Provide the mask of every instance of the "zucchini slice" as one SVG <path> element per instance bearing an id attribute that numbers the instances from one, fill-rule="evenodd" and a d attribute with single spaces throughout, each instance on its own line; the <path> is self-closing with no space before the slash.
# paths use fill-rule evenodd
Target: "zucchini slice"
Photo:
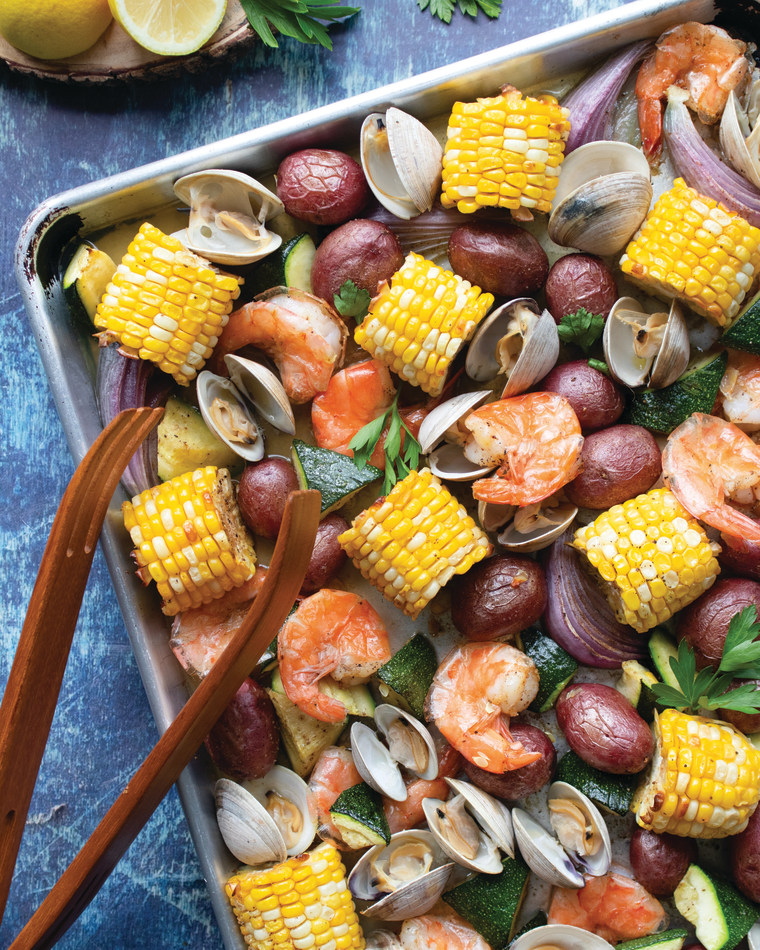
<path id="1" fill-rule="evenodd" d="M 662 628 L 655 628 L 650 636 L 648 648 L 652 663 L 659 678 L 663 683 L 678 688 L 678 682 L 670 665 L 670 658 L 677 658 L 677 646 L 673 638 L 668 635 Z"/>
<path id="2" fill-rule="evenodd" d="M 379 694 L 388 702 L 410 712 L 420 720 L 424 719 L 424 703 L 438 665 L 434 647 L 424 635 L 418 633 L 413 636 L 394 656 L 375 673 Z"/>
<path id="3" fill-rule="evenodd" d="M 727 363 L 727 354 L 723 352 L 715 356 L 701 359 L 694 364 L 677 380 L 669 386 L 656 390 L 643 390 L 634 392 L 630 410 L 630 422 L 658 433 L 668 434 L 694 412 L 711 413 Z"/>
<path id="4" fill-rule="evenodd" d="M 92 322 L 98 304 L 116 270 L 117 266 L 108 254 L 91 245 L 82 244 L 76 250 L 64 274 L 62 283 L 65 297 L 70 304 L 85 314 L 88 320 Z"/>
<path id="5" fill-rule="evenodd" d="M 730 882 L 708 873 L 693 863 L 688 869 L 675 891 L 674 900 L 676 908 L 683 917 L 695 926 L 697 938 L 707 950 L 732 950 L 746 935 L 758 919 L 760 907 L 748 899 Z"/>
<path id="6" fill-rule="evenodd" d="M 562 690 L 573 678 L 578 668 L 578 662 L 551 638 L 538 629 L 529 629 L 521 633 L 519 637 L 521 648 L 535 663 L 539 676 L 539 686 L 537 695 L 530 705 L 532 711 L 545 712 L 552 708 Z"/>
<path id="7" fill-rule="evenodd" d="M 321 511 L 323 515 L 341 507 L 355 494 L 367 485 L 381 478 L 383 474 L 381 470 L 368 464 L 362 469 L 358 468 L 352 458 L 331 450 L 312 446 L 296 438 L 292 445 L 292 459 L 301 489 L 319 489 L 322 498 Z"/>
<path id="8" fill-rule="evenodd" d="M 599 806 L 620 815 L 628 815 L 631 805 L 639 779 L 637 775 L 621 775 L 606 773 L 594 768 L 586 763 L 574 752 L 568 751 L 559 762 L 557 772 L 557 780 L 566 782 L 579 790 Z"/>
<path id="9" fill-rule="evenodd" d="M 336 743 L 346 723 L 335 724 L 322 722 L 301 711 L 284 693 L 268 688 L 267 693 L 272 701 L 279 724 L 284 747 L 294 771 L 303 778 L 308 777 L 323 750 Z"/>
<path id="10" fill-rule="evenodd" d="M 760 356 L 760 291 L 746 304 L 730 327 L 723 334 L 720 342 L 727 346 Z"/>
<path id="11" fill-rule="evenodd" d="M 291 238 L 257 264 L 248 282 L 254 293 L 259 293 L 274 287 L 292 287 L 312 294 L 311 271 L 316 248 L 312 237 L 307 233 L 301 233 Z"/>
<path id="12" fill-rule="evenodd" d="M 369 718 L 373 718 L 376 705 L 368 687 L 362 683 L 351 686 L 344 686 L 328 676 L 320 680 L 318 684 L 319 691 L 332 698 L 342 702 L 346 709 L 347 715 Z M 278 668 L 273 671 L 271 685 L 272 690 L 285 695 L 280 672 Z"/>
<path id="13" fill-rule="evenodd" d="M 651 687 L 659 681 L 654 674 L 640 663 L 634 660 L 627 660 L 622 662 L 622 674 L 615 687 L 631 704 L 646 721 L 651 722 L 653 718 L 657 703 Z"/>
<path id="14" fill-rule="evenodd" d="M 352 849 L 359 849 L 379 844 L 389 844 L 391 835 L 389 826 L 383 810 L 382 797 L 368 785 L 362 782 L 343 791 L 332 805 L 330 814 L 344 841 Z"/>
<path id="15" fill-rule="evenodd" d="M 688 933 L 686 929 L 678 928 L 616 944 L 615 950 L 681 950 Z"/>
<path id="16" fill-rule="evenodd" d="M 505 857 L 502 863 L 502 871 L 497 874 L 477 874 L 443 894 L 443 900 L 478 931 L 494 950 L 506 950 L 514 935 L 517 918 L 526 893 L 530 874 L 528 867 L 520 857 L 511 858 Z"/>

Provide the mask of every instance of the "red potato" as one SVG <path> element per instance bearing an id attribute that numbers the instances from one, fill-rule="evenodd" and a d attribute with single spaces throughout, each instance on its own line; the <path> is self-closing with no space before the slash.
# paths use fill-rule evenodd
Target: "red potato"
<path id="1" fill-rule="evenodd" d="M 618 296 L 614 277 L 602 260 L 594 256 L 585 254 L 568 254 L 555 262 L 546 278 L 545 289 L 547 307 L 558 324 L 566 314 L 574 313 L 582 307 L 592 314 L 600 314 L 606 318 Z"/>
<path id="2" fill-rule="evenodd" d="M 739 889 L 751 900 L 760 903 L 760 810 L 756 809 L 745 830 L 730 838 L 731 864 L 734 881 Z"/>
<path id="3" fill-rule="evenodd" d="M 272 539 L 276 538 L 281 524 L 288 495 L 299 488 L 295 470 L 290 462 L 283 458 L 273 456 L 248 465 L 244 469 L 239 480 L 237 500 L 243 519 L 253 533 L 261 537 Z"/>
<path id="4" fill-rule="evenodd" d="M 565 487 L 566 495 L 573 504 L 590 509 L 605 510 L 647 491 L 655 484 L 662 471 L 661 452 L 653 435 L 646 429 L 640 426 L 623 424 L 603 429 L 586 436 L 581 453 L 581 471 L 577 477 Z"/>
<path id="5" fill-rule="evenodd" d="M 245 781 L 265 776 L 275 763 L 279 746 L 279 730 L 273 705 L 264 688 L 254 680 L 249 678 L 243 684 L 227 708 L 206 738 L 205 745 L 215 765 L 228 776 L 237 781 Z"/>
<path id="6" fill-rule="evenodd" d="M 614 424 L 621 416 L 625 407 L 625 403 L 621 388 L 607 376 L 589 365 L 586 360 L 579 360 L 557 365 L 537 386 L 537 390 L 554 392 L 565 397 L 570 403 L 584 432 L 599 429 Z"/>
<path id="7" fill-rule="evenodd" d="M 760 615 L 760 583 L 745 578 L 719 578 L 710 589 L 676 615 L 676 632 L 680 640 L 684 639 L 696 652 L 697 666 L 701 668 L 709 664 L 717 667 L 720 661 L 731 618 L 747 606 L 754 605 Z"/>
<path id="8" fill-rule="evenodd" d="M 630 841 L 629 852 L 630 863 L 636 880 L 652 894 L 659 897 L 671 896 L 689 867 L 697 858 L 697 847 L 695 839 L 680 837 L 668 833 L 659 834 L 637 827 L 634 831 Z"/>
<path id="9" fill-rule="evenodd" d="M 364 174 L 359 164 L 345 153 L 334 150 L 308 148 L 291 154 L 284 159 L 277 171 L 277 194 L 282 201 L 288 214 L 297 219 L 319 225 L 336 225 L 341 224 L 357 216 L 369 201 L 370 193 Z"/>
<path id="10" fill-rule="evenodd" d="M 531 295 L 541 287 L 546 279 L 549 268 L 548 259 L 544 250 L 533 235 L 513 223 L 493 224 L 463 224 L 452 232 L 448 244 L 448 258 L 454 272 L 486 292 L 508 298 Z"/>
<path id="11" fill-rule="evenodd" d="M 556 703 L 557 721 L 573 751 L 589 765 L 611 774 L 635 774 L 642 770 L 651 759 L 654 749 L 653 736 L 647 724 L 628 701 L 616 689 L 602 684 L 584 683 L 566 687 L 560 695 Z"/>
<path id="12" fill-rule="evenodd" d="M 347 560 L 347 555 L 337 540 L 338 536 L 349 528 L 349 523 L 340 515 L 336 513 L 330 513 L 319 524 L 311 557 L 301 589 L 301 594 L 311 594 L 328 585 L 331 580 Z"/>
<path id="13" fill-rule="evenodd" d="M 403 266 L 404 255 L 397 238 L 389 228 L 377 221 L 359 219 L 350 221 L 328 234 L 317 248 L 312 267 L 311 277 L 313 293 L 332 304 L 334 296 L 349 278 L 356 286 L 365 290 L 372 296 L 377 295 L 379 283 L 390 280 L 394 273 Z"/>
<path id="14" fill-rule="evenodd" d="M 523 767 L 501 774 L 491 773 L 479 768 L 467 760 L 463 759 L 463 768 L 469 780 L 490 794 L 508 801 L 518 801 L 541 789 L 552 780 L 556 769 L 557 757 L 556 749 L 547 735 L 541 730 L 528 724 L 515 722 L 510 724 L 510 732 L 513 738 L 518 741 L 530 752 L 541 752 L 541 758 Z"/>
<path id="15" fill-rule="evenodd" d="M 463 575 L 455 577 L 448 586 L 451 597 L 451 618 L 458 631 L 472 641 L 508 639 L 538 620 L 546 607 L 547 589 L 543 569 L 538 563 L 529 557 L 517 555 L 498 555 L 482 561 Z"/>

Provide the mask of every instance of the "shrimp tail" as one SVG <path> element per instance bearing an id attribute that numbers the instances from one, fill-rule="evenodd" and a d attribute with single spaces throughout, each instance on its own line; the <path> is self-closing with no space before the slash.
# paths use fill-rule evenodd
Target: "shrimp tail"
<path id="1" fill-rule="evenodd" d="M 520 741 L 514 739 L 509 731 L 507 717 L 501 715 L 494 727 L 472 732 L 469 737 L 470 753 L 468 757 L 473 763 L 485 771 L 500 774 L 518 769 L 530 764 L 541 758 L 541 752 L 529 752 Z"/>
<path id="2" fill-rule="evenodd" d="M 662 149 L 663 113 L 662 104 L 659 99 L 647 98 L 639 98 L 638 103 L 638 118 L 642 141 L 643 152 L 650 164 L 655 164 L 659 159 Z"/>

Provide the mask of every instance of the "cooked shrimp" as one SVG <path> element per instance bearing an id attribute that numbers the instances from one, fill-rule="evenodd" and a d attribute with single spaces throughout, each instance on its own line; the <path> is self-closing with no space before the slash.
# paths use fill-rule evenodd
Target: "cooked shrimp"
<path id="1" fill-rule="evenodd" d="M 666 484 L 692 516 L 730 536 L 760 542 L 760 523 L 736 507 L 754 509 L 760 499 L 760 447 L 735 425 L 717 417 L 695 412 L 671 433 L 663 453 L 663 477 Z"/>
<path id="2" fill-rule="evenodd" d="M 329 674 L 336 680 L 350 686 L 365 681 L 390 658 L 391 652 L 386 629 L 379 615 L 367 601 L 348 591 L 323 589 L 303 600 L 278 633 L 278 660 L 283 686 L 289 699 L 308 715 L 325 722 L 339 723 L 347 716 L 343 703 L 320 692 L 317 682 Z"/>
<path id="3" fill-rule="evenodd" d="M 577 890 L 557 887 L 553 891 L 548 916 L 548 923 L 572 925 L 597 934 L 613 944 L 649 935 L 657 932 L 665 920 L 665 912 L 661 903 L 633 879 L 616 873 L 610 873 L 600 877 L 585 876 L 585 887 Z"/>
<path id="4" fill-rule="evenodd" d="M 726 370 L 720 384 L 720 399 L 722 415 L 730 422 L 747 432 L 754 432 L 760 429 L 760 357 L 747 353 L 730 351 Z"/>
<path id="5" fill-rule="evenodd" d="M 254 345 L 273 359 L 279 371 L 288 397 L 295 403 L 304 403 L 326 389 L 333 371 L 342 360 L 347 332 L 345 325 L 324 302 L 303 292 L 282 290 L 265 299 L 257 299 L 234 311 L 221 334 L 214 352 L 213 365 L 216 372 L 224 372 L 223 357 L 247 345 Z"/>
<path id="6" fill-rule="evenodd" d="M 339 830 L 333 823 L 330 813 L 330 809 L 341 793 L 347 789 L 362 782 L 362 778 L 356 769 L 350 749 L 331 746 L 323 750 L 316 763 L 308 782 L 309 788 L 313 795 L 317 813 L 318 826 L 317 833 L 320 838 L 332 843 L 341 850 L 348 850 Z"/>
<path id="7" fill-rule="evenodd" d="M 686 103 L 698 116 L 703 123 L 712 124 L 718 121 L 725 107 L 730 91 L 744 83 L 749 75 L 749 61 L 745 58 L 746 44 L 729 36 L 725 31 L 715 26 L 690 21 L 666 31 L 657 41 L 655 50 L 643 63 L 638 74 L 635 91 L 638 101 L 638 113 L 644 153 L 650 161 L 656 160 L 661 149 L 662 137 L 662 101 L 666 96 L 668 87 L 675 85 L 688 91 L 689 97 Z"/>
<path id="8" fill-rule="evenodd" d="M 579 470 L 583 438 L 577 416 L 566 398 L 552 392 L 536 392 L 497 401 L 478 408 L 466 417 L 463 424 L 471 433 L 463 450 L 470 461 L 484 466 L 500 464 L 495 476 L 476 480 L 473 484 L 474 499 L 494 504 L 527 505 L 542 501 L 573 479 Z"/>
<path id="9" fill-rule="evenodd" d="M 405 920 L 400 931 L 400 941 L 404 950 L 491 950 L 490 946 L 484 939 L 471 925 L 452 910 L 441 908 L 440 913 L 433 913 Z M 434 910 L 439 909 L 437 904 Z"/>
<path id="10" fill-rule="evenodd" d="M 422 803 L 425 798 L 436 798 L 446 800 L 451 790 L 444 777 L 455 777 L 461 769 L 461 756 L 452 746 L 444 742 L 438 748 L 439 768 L 438 777 L 432 780 L 414 778 L 406 784 L 407 798 L 402 802 L 384 798 L 383 803 L 384 812 L 392 834 L 413 828 L 423 823 L 425 819 Z"/>
<path id="11" fill-rule="evenodd" d="M 426 713 L 450 744 L 475 765 L 490 772 L 501 773 L 522 767 L 540 758 L 540 753 L 527 751 L 520 742 L 513 740 L 508 730 L 508 720 L 526 708 L 535 697 L 539 683 L 538 673 L 532 660 L 519 650 L 507 644 L 489 641 L 468 643 L 457 647 L 449 653 L 436 672 L 426 700 Z"/>

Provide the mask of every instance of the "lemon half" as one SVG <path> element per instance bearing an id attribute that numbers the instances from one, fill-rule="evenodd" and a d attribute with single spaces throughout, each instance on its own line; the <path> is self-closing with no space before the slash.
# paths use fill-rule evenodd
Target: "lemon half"
<path id="1" fill-rule="evenodd" d="M 12 45 L 31 56 L 41 59 L 62 59 L 79 54 L 94 44 L 112 21 L 108 0 L 0 0 L 0 34 Z"/>
<path id="2" fill-rule="evenodd" d="M 143 47 L 160 55 L 173 56 L 184 55 L 197 51 L 211 38 L 221 23 L 225 13 L 227 0 L 108 0 L 113 16 L 133 39 Z"/>

